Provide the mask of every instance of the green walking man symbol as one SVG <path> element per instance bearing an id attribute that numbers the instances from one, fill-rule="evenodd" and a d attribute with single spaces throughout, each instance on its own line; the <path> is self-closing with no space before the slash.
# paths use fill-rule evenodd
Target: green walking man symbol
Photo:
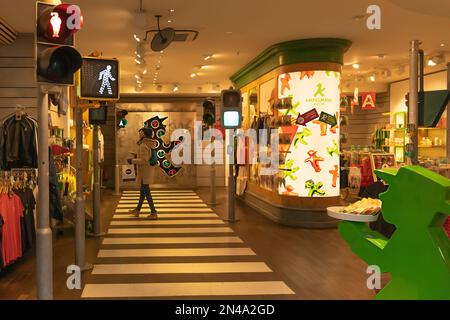
<path id="1" fill-rule="evenodd" d="M 327 89 L 320 83 L 318 84 L 317 85 L 317 89 L 314 95 L 314 97 L 317 97 L 319 94 L 322 98 L 323 97 L 325 96 L 324 91 Z"/>

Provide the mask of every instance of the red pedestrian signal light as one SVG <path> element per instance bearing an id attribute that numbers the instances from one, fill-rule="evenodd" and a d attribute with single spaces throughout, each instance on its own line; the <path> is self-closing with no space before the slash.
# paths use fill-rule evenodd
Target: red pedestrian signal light
<path id="1" fill-rule="evenodd" d="M 408 108 L 409 106 L 409 94 L 408 92 L 405 96 L 405 104 Z"/>
<path id="2" fill-rule="evenodd" d="M 37 2 L 36 5 L 36 77 L 38 83 L 46 83 L 66 85 L 74 85 L 74 73 L 81 68 L 82 62 L 82 58 L 80 54 L 74 47 L 74 34 L 81 29 L 83 22 L 80 8 L 78 6 L 69 4 L 52 5 L 47 3 Z"/>

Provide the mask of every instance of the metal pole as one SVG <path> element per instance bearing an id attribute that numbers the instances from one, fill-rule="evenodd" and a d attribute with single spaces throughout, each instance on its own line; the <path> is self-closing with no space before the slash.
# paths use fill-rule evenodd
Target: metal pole
<path id="1" fill-rule="evenodd" d="M 235 193 L 234 168 L 234 141 L 235 137 L 234 134 L 234 130 L 228 129 L 228 138 L 229 144 L 227 147 L 227 151 L 229 162 L 228 188 L 228 219 L 225 219 L 225 221 L 234 222 L 240 221 L 235 216 Z"/>
<path id="2" fill-rule="evenodd" d="M 93 136 L 93 171 L 94 176 L 93 193 L 93 216 L 94 232 L 94 236 L 100 236 L 105 235 L 101 231 L 101 227 L 100 204 L 101 200 L 100 189 L 100 177 L 99 172 L 100 174 L 99 161 L 99 130 L 98 125 L 94 125 Z"/>
<path id="3" fill-rule="evenodd" d="M 114 123 L 115 129 L 115 190 L 113 194 L 115 196 L 119 196 L 121 195 L 120 188 L 120 175 L 119 154 L 119 141 L 117 123 L 117 111 L 116 107 L 114 107 L 115 115 L 115 125 Z"/>
<path id="4" fill-rule="evenodd" d="M 448 161 L 450 158 L 450 149 L 449 145 L 450 141 L 450 130 L 447 129 L 450 128 L 450 111 L 448 107 L 450 104 L 448 105 L 447 106 L 447 121 L 446 140 L 446 151 L 447 149 L 446 156 Z M 450 92 L 450 63 L 448 63 L 447 66 L 447 88 Z M 448 178 L 449 178 L 448 174 L 447 177 Z"/>
<path id="5" fill-rule="evenodd" d="M 38 102 L 38 182 L 37 217 L 37 223 L 36 238 L 37 242 L 36 251 L 36 263 L 37 299 L 42 300 L 49 300 L 53 299 L 53 259 L 52 236 L 52 231 L 50 227 L 49 206 L 49 174 L 48 151 L 48 94 L 43 92 L 42 87 L 38 85 L 38 90 L 37 94 Z"/>
<path id="6" fill-rule="evenodd" d="M 83 189 L 83 168 L 82 164 L 83 150 L 83 127 L 82 110 L 78 106 L 76 102 L 75 105 L 76 136 L 76 202 L 75 225 L 75 264 L 80 267 L 81 270 L 88 270 L 91 266 L 85 263 L 85 207 Z"/>
<path id="7" fill-rule="evenodd" d="M 216 199 L 216 176 L 215 161 L 211 162 L 210 171 L 210 180 L 211 178 L 210 185 L 210 200 L 209 205 L 215 205 L 217 204 Z M 214 143 L 215 139 L 215 135 L 211 134 L 211 143 Z M 215 159 L 215 148 L 213 148 L 212 153 L 211 155 L 213 159 Z M 211 126 L 210 129 L 212 128 Z"/>
<path id="8" fill-rule="evenodd" d="M 419 47 L 420 43 L 417 39 L 410 42 L 410 66 L 409 89 L 409 97 L 408 120 L 408 131 L 410 139 L 408 148 L 407 149 L 410 156 L 410 162 L 414 165 L 418 164 L 418 122 L 419 118 L 418 101 L 418 69 Z"/>

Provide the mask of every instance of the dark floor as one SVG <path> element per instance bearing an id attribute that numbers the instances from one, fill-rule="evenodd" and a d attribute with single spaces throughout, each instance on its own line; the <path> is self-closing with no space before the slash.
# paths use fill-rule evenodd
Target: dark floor
<path id="1" fill-rule="evenodd" d="M 296 294 L 293 298 L 300 299 L 372 299 L 376 293 L 366 288 L 367 277 L 366 270 L 367 266 L 351 252 L 347 245 L 340 237 L 336 229 L 315 230 L 292 228 L 279 225 L 262 216 L 238 200 L 236 207 L 236 213 L 240 221 L 230 225 L 237 235 L 245 242 L 246 246 L 252 248 L 256 253 L 261 261 L 265 262 Z M 36 294 L 35 281 L 35 255 L 31 252 L 20 261 L 0 273 L 0 299 L 34 299 Z M 54 235 L 54 299 L 80 299 L 81 290 L 68 290 L 66 286 L 67 275 L 66 270 L 67 266 L 73 263 L 74 253 L 73 231 L 69 230 L 62 235 Z M 102 200 L 102 226 L 104 231 L 120 198 L 112 196 L 111 191 L 105 190 Z M 86 261 L 92 263 L 96 261 L 96 256 L 101 244 L 101 239 L 87 238 L 86 243 Z M 227 212 L 226 190 L 219 188 L 217 194 L 218 205 L 214 207 L 214 211 L 225 219 Z M 201 188 L 196 191 L 206 203 L 209 199 L 209 188 Z M 87 272 L 86 278 L 90 276 Z"/>

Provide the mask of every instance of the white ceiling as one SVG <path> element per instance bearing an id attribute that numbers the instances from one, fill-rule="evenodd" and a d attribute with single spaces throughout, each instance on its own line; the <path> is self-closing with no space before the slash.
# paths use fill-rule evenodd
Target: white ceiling
<path id="1" fill-rule="evenodd" d="M 420 39 L 427 55 L 450 51 L 450 0 L 339 0 L 306 1 L 292 0 L 229 0 L 225 1 L 213 0 L 143 0 L 143 6 L 148 18 L 148 29 L 156 28 L 155 14 L 163 14 L 162 27 L 169 26 L 179 29 L 194 29 L 200 32 L 196 41 L 188 43 L 173 43 L 164 51 L 157 82 L 163 84 L 163 91 L 171 92 L 175 82 L 180 85 L 180 93 L 191 92 L 209 92 L 218 84 L 223 88 L 230 85 L 229 77 L 267 47 L 281 41 L 315 37 L 336 37 L 350 39 L 354 44 L 345 57 L 344 78 L 349 84 L 344 84 L 348 90 L 354 85 L 372 86 L 366 79 L 371 72 L 377 72 L 376 90 L 384 90 L 386 83 L 408 77 L 408 49 L 410 39 Z M 134 92 L 136 68 L 133 55 L 136 45 L 133 33 L 143 34 L 143 29 L 136 26 L 133 13 L 139 8 L 139 0 L 80 0 L 72 2 L 81 6 L 84 18 L 84 26 L 75 39 L 77 47 L 84 55 L 99 50 L 106 56 L 119 58 L 121 63 L 122 92 Z M 0 15 L 20 32 L 33 32 L 34 16 L 34 0 L 0 0 Z M 382 9 L 382 29 L 375 31 L 367 30 L 364 20 L 355 21 L 352 17 L 365 14 L 367 6 L 377 3 Z M 148 51 L 146 57 L 149 72 L 144 83 L 144 92 L 156 92 L 152 83 L 158 54 Z M 196 71 L 195 67 L 205 63 L 202 56 L 208 53 L 216 55 L 208 63 L 210 68 L 199 71 L 199 76 L 192 79 L 188 76 Z M 384 79 L 380 76 L 383 69 L 390 69 L 392 76 Z M 359 73 L 350 66 L 356 62 L 362 64 Z M 167 23 L 170 8 L 177 10 L 171 15 L 172 23 Z M 426 70 L 433 71 L 446 68 L 443 64 Z M 386 56 L 382 59 L 378 58 L 379 53 Z M 358 75 L 363 79 L 356 81 Z"/>

